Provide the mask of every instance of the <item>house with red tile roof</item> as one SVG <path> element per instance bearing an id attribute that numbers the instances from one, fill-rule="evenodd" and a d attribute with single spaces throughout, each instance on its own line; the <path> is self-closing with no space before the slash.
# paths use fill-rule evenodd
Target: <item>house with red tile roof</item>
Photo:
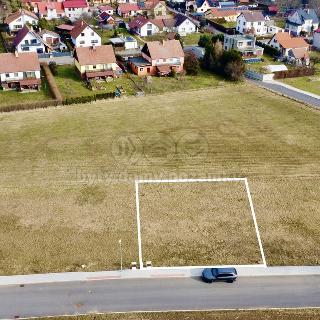
<path id="1" fill-rule="evenodd" d="M 224 19 L 225 21 L 232 22 L 236 22 L 237 18 L 240 14 L 241 13 L 233 9 L 227 9 L 229 10 L 217 8 L 212 8 L 206 12 L 205 17 L 208 19 L 214 19 L 212 20 L 220 19 Z"/>
<path id="2" fill-rule="evenodd" d="M 83 47 L 75 49 L 75 65 L 77 70 L 82 78 L 89 79 L 104 79 L 108 77 L 117 77 L 121 72 L 120 68 L 116 62 L 116 59 L 112 45 L 103 45 L 98 47 Z"/>
<path id="3" fill-rule="evenodd" d="M 23 53 L 4 53 L 0 54 L 0 85 L 3 90 L 11 90 L 16 89 L 20 91 L 29 90 L 39 90 L 41 85 L 41 81 L 40 66 L 38 57 L 36 53 L 29 52 Z"/>
<path id="4" fill-rule="evenodd" d="M 38 25 L 39 17 L 34 13 L 24 9 L 21 9 L 11 14 L 4 19 L 4 23 L 8 25 L 10 32 L 17 32 L 21 29 L 27 24 L 34 25 Z"/>
<path id="5" fill-rule="evenodd" d="M 162 42 L 157 41 L 147 42 L 143 47 L 141 52 L 143 57 L 134 58 L 130 59 L 129 63 L 133 72 L 140 76 L 153 75 L 157 75 L 162 76 L 169 75 L 173 70 L 178 73 L 183 72 L 184 58 L 184 53 L 180 43 L 178 40 L 166 40 Z"/>
<path id="6" fill-rule="evenodd" d="M 167 15 L 167 10 L 166 5 L 164 1 L 156 0 L 148 0 L 146 1 L 141 3 L 140 7 L 148 16 L 156 18 L 157 17 L 163 17 Z"/>
<path id="7" fill-rule="evenodd" d="M 71 21 L 74 21 L 80 19 L 82 15 L 91 15 L 91 12 L 88 4 L 86 0 L 67 0 L 63 2 L 63 5 L 66 17 Z"/>
<path id="8" fill-rule="evenodd" d="M 118 5 L 117 10 L 118 15 L 125 18 L 136 16 L 137 14 L 142 13 L 142 11 L 139 6 L 135 3 L 124 3 Z"/>
<path id="9" fill-rule="evenodd" d="M 111 16 L 114 14 L 114 10 L 113 7 L 112 7 L 109 5 L 102 5 L 104 6 L 99 6 L 98 9 L 100 14 L 104 12 Z"/>
<path id="10" fill-rule="evenodd" d="M 288 32 L 281 32 L 274 35 L 268 44 L 274 48 L 278 50 L 282 57 L 287 59 L 289 61 L 299 65 L 304 64 L 308 65 L 310 60 L 309 55 L 310 45 L 301 37 L 294 37 Z"/>
<path id="11" fill-rule="evenodd" d="M 81 20 L 80 20 L 78 21 L 77 21 L 73 28 L 70 32 L 71 40 L 75 47 L 86 47 L 97 46 L 101 46 L 101 36 L 94 30 L 85 21 Z"/>
<path id="12" fill-rule="evenodd" d="M 64 17 L 65 15 L 64 7 L 62 2 L 58 2 L 46 1 L 44 2 L 40 2 L 36 4 L 36 11 L 38 14 L 40 18 L 44 18 L 47 20 L 58 19 Z"/>

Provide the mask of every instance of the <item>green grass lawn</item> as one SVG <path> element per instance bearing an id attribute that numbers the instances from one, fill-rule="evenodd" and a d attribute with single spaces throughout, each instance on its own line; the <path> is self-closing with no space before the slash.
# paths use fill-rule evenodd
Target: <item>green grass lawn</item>
<path id="1" fill-rule="evenodd" d="M 210 87 L 216 87 L 222 85 L 226 85 L 230 84 L 217 75 L 209 72 L 205 70 L 201 70 L 197 76 L 193 76 L 187 75 L 182 77 L 178 76 L 175 78 L 169 76 L 167 77 L 152 77 L 152 81 L 150 85 L 146 84 L 144 80 L 136 76 L 134 78 L 138 85 L 143 88 L 146 93 L 164 93 L 177 91 L 182 90 L 186 90 L 203 88 Z"/>
<path id="2" fill-rule="evenodd" d="M 51 100 L 52 98 L 47 82 L 43 79 L 41 89 L 37 92 L 19 92 L 15 90 L 5 91 L 0 90 L 0 112 L 2 106 L 17 104 L 29 103 L 38 101 Z"/>
<path id="3" fill-rule="evenodd" d="M 115 33 L 115 30 L 109 30 L 99 29 L 96 31 L 100 34 L 101 38 L 102 44 L 106 44 L 108 43 L 110 38 L 114 37 Z M 128 31 L 126 28 L 116 28 L 118 36 L 122 35 L 125 36 L 132 36 Z"/>
<path id="4" fill-rule="evenodd" d="M 113 99 L 87 104 L 0 114 L 0 253 L 0 275 L 42 272 L 111 270 L 119 268 L 118 240 L 122 239 L 125 269 L 138 257 L 134 179 L 248 177 L 252 197 L 268 265 L 320 265 L 320 214 L 320 141 L 319 112 L 247 83 L 214 87 L 199 90 L 184 90 L 135 98 Z M 186 261 L 192 261 L 199 251 L 199 245 L 191 242 L 206 224 L 211 225 L 209 212 L 207 218 L 187 220 L 186 225 L 195 233 L 192 238 L 187 232 L 172 232 L 172 241 L 180 243 L 183 248 L 173 246 L 170 253 Z M 241 260 L 252 248 L 249 240 L 245 246 L 238 246 L 233 258 Z M 167 265 L 167 257 L 164 250 L 162 255 L 154 258 L 159 265 Z M 213 201 L 216 206 L 228 213 L 228 204 Z M 187 201 L 179 213 L 185 218 L 189 213 Z M 239 237 L 238 228 L 229 229 L 228 237 Z M 213 265 L 221 253 L 210 250 Z M 207 148 L 197 148 L 200 136 Z M 158 219 L 151 219 L 152 227 L 157 231 Z M 245 199 L 234 194 L 239 205 Z M 182 202 L 187 193 L 178 192 Z M 158 246 L 164 245 L 158 232 Z M 151 212 L 144 208 L 143 217 Z M 201 202 L 202 207 L 207 211 L 206 202 Z M 142 200 L 148 196 L 141 194 Z"/>
<path id="5" fill-rule="evenodd" d="M 203 33 L 199 33 L 199 32 L 197 33 L 193 33 L 189 34 L 182 38 L 184 45 L 198 45 L 198 42 L 200 38 L 200 36 L 205 35 L 207 35 L 212 38 L 213 34 L 207 32 Z"/>
<path id="6" fill-rule="evenodd" d="M 307 91 L 314 94 L 320 95 L 320 63 L 317 63 L 315 66 L 316 71 L 314 75 L 313 76 L 309 76 L 290 78 L 280 80 L 287 84 L 302 90 Z M 318 52 L 312 52 L 310 56 L 320 57 L 320 53 Z"/>
<path id="7" fill-rule="evenodd" d="M 51 317 L 52 320 L 102 320 L 299 320 L 318 320 L 320 316 L 320 312 L 319 309 L 307 309 L 285 310 L 252 310 L 244 311 L 246 310 L 222 311 L 211 311 L 177 312 L 135 313 L 109 314 L 101 315 L 74 316 L 70 317 Z M 40 318 L 43 320 L 47 318 Z"/>
<path id="8" fill-rule="evenodd" d="M 79 75 L 76 71 L 74 66 L 67 65 L 65 66 L 57 66 L 58 73 L 55 77 L 56 82 L 63 97 L 66 98 L 93 95 L 100 92 L 114 92 L 117 86 L 122 86 L 125 91 L 127 95 L 133 95 L 135 92 L 133 82 L 125 76 L 123 76 L 113 80 L 112 82 L 103 82 L 99 84 L 105 89 L 103 90 L 97 90 L 93 91 L 89 89 L 81 79 Z"/>
<path id="9" fill-rule="evenodd" d="M 58 74 L 55 79 L 60 90 L 64 98 L 75 97 L 80 96 L 93 95 L 98 92 L 114 92 L 117 86 L 122 86 L 126 95 L 134 95 L 138 90 L 134 84 L 125 74 L 111 82 L 104 82 L 99 84 L 106 89 L 93 91 L 86 87 L 85 83 L 80 78 L 76 71 L 74 66 L 58 66 Z M 170 77 L 152 77 L 152 84 L 146 85 L 145 80 L 135 75 L 131 74 L 131 77 L 139 87 L 143 89 L 147 93 L 159 93 L 172 92 L 182 90 L 195 89 L 209 87 L 216 87 L 225 84 L 222 78 L 209 72 L 202 70 L 197 77 L 187 76 L 174 78 Z"/>

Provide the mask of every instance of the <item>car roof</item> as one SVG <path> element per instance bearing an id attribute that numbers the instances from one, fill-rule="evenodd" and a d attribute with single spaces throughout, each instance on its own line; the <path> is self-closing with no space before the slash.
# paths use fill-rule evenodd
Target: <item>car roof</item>
<path id="1" fill-rule="evenodd" d="M 218 273 L 237 273 L 235 268 L 231 267 L 227 268 L 214 268 L 212 269 L 216 269 Z"/>

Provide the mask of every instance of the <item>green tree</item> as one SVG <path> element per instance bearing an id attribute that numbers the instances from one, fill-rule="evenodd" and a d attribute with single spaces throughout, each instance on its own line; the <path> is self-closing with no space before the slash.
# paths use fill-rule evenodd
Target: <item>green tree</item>
<path id="1" fill-rule="evenodd" d="M 194 53 L 186 53 L 184 62 L 184 66 L 187 74 L 192 75 L 194 76 L 198 74 L 200 69 L 200 65 L 199 61 L 195 55 Z"/>
<path id="2" fill-rule="evenodd" d="M 212 42 L 210 37 L 207 35 L 201 35 L 199 39 L 198 44 L 201 48 L 202 47 L 206 48 L 208 46 L 212 46 Z"/>

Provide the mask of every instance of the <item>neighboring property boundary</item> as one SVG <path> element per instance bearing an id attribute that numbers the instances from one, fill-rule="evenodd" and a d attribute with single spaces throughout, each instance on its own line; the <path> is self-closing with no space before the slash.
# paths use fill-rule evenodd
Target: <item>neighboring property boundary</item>
<path id="1" fill-rule="evenodd" d="M 241 267 L 265 267 L 267 266 L 264 252 L 257 222 L 252 199 L 247 178 L 218 178 L 214 179 L 191 179 L 157 180 L 136 180 L 135 183 L 136 199 L 137 221 L 138 244 L 139 258 L 139 265 L 140 269 L 144 269 L 143 262 L 142 248 L 141 231 L 140 207 L 139 194 L 139 184 L 162 183 L 179 183 L 212 182 L 227 182 L 242 181 L 245 183 L 245 187 L 254 224 L 259 247 L 261 256 L 263 263 L 254 265 L 235 265 Z M 153 267 L 153 269 L 179 269 L 202 268 L 209 267 L 207 266 L 184 266 L 182 267 Z M 228 267 L 232 265 L 223 265 L 222 267 Z M 215 266 L 209 266 L 212 267 L 217 267 Z"/>

